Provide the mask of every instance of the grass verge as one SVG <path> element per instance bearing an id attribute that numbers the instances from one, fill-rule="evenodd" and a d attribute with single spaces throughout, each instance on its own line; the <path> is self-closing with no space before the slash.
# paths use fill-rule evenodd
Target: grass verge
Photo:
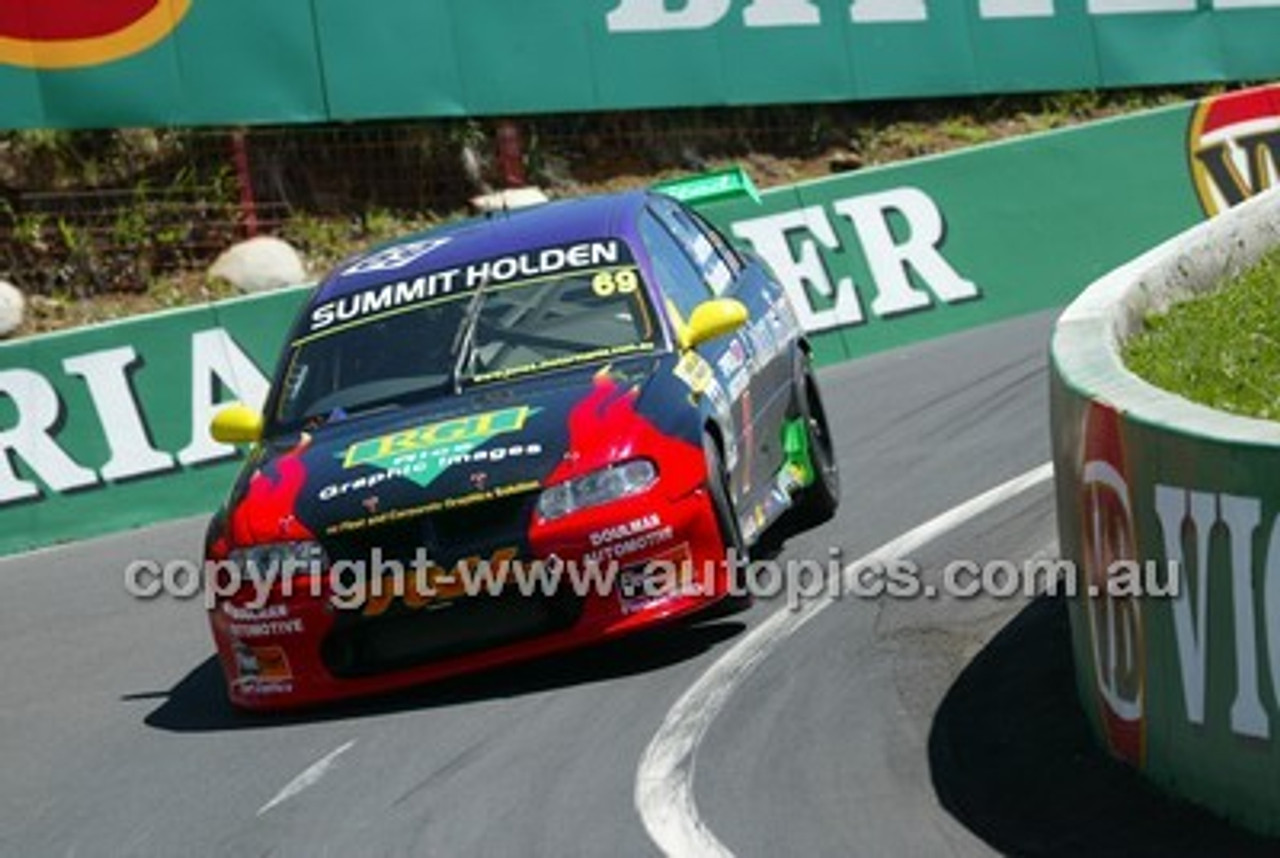
<path id="1" fill-rule="evenodd" d="M 1264 257 L 1257 265 L 1213 292 L 1173 306 L 1166 312 L 1149 315 L 1144 321 L 1144 330 L 1131 338 L 1124 346 L 1124 361 L 1131 370 L 1154 385 L 1219 410 L 1263 419 L 1280 420 L 1280 249 Z"/>

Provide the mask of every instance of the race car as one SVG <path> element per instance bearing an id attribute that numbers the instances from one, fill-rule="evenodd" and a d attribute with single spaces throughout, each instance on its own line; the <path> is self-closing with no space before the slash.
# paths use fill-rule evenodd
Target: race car
<path id="1" fill-rule="evenodd" d="M 602 641 L 700 612 L 732 593 L 733 571 L 764 531 L 785 516 L 807 526 L 831 517 L 839 501 L 839 473 L 807 342 L 782 287 L 761 260 L 734 246 L 692 208 L 668 194 L 646 190 L 561 201 L 461 222 L 380 246 L 341 265 L 314 289 L 289 333 L 263 411 L 235 404 L 216 414 L 210 432 L 221 442 L 251 445 L 241 474 L 207 530 L 206 551 L 212 632 L 233 705 L 253 709 L 284 708 L 376 693 Z"/>

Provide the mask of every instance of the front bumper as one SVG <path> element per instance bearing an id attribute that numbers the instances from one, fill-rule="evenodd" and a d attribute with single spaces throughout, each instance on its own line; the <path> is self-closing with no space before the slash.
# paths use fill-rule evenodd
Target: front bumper
<path id="1" fill-rule="evenodd" d="M 700 489 L 678 499 L 654 503 L 653 495 L 640 496 L 532 528 L 528 542 L 533 559 L 559 558 L 569 569 L 553 592 L 521 592 L 520 581 L 507 579 L 498 595 L 458 595 L 454 598 L 423 598 L 413 591 L 377 606 L 338 607 L 329 593 L 296 586 L 289 596 L 275 588 L 262 606 L 251 606 L 252 592 L 233 595 L 210 610 L 212 632 L 233 705 L 250 709 L 282 709 L 380 693 L 600 642 L 692 614 L 720 600 L 729 592 L 724 547 L 708 493 Z M 642 573 L 656 561 L 664 562 L 658 575 L 647 577 Z"/>

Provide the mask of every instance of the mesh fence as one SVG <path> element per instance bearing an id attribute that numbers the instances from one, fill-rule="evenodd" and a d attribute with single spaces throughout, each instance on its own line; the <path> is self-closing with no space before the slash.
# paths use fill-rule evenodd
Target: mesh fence
<path id="1" fill-rule="evenodd" d="M 1126 93 L 1101 96 L 877 103 L 620 112 L 478 120 L 458 119 L 276 127 L 0 133 L 0 275 L 32 293 L 78 296 L 109 291 L 145 291 L 158 275 L 206 266 L 215 255 L 239 238 L 321 220 L 331 232 L 335 222 L 355 241 L 370 233 L 369 219 L 435 218 L 467 209 L 468 199 L 486 191 L 530 183 L 559 195 L 638 184 L 669 171 L 695 171 L 723 159 L 745 160 L 761 185 L 795 180 L 796 176 L 774 172 L 778 158 L 809 157 L 839 149 L 841 169 L 856 169 L 876 135 L 897 123 L 919 121 L 935 138 L 955 124 L 956 146 L 976 142 L 964 121 L 1018 116 L 1045 109 L 1045 99 L 1056 99 L 1051 111 L 1066 120 L 1132 106 Z M 898 159 L 938 148 L 938 140 L 907 132 L 888 155 Z"/>
<path id="2" fill-rule="evenodd" d="M 859 108 L 758 108 L 610 113 L 497 120 L 454 120 L 214 129 L 18 132 L 0 135 L 0 277 L 17 280 L 30 293 L 82 295 L 105 291 L 142 291 L 159 274 L 202 266 L 233 241 L 259 232 L 275 232 L 298 215 L 349 219 L 357 234 L 363 219 L 377 213 L 437 216 L 464 210 L 470 198 L 492 190 L 532 183 L 557 194 L 630 183 L 657 172 L 702 169 L 710 158 L 740 157 L 754 151 L 804 154 L 822 149 L 858 119 Z"/>

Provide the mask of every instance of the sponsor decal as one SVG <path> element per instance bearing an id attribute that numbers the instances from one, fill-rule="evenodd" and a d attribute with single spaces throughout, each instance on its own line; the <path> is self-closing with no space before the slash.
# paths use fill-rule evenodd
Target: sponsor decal
<path id="1" fill-rule="evenodd" d="M 1207 216 L 1211 217 L 1239 204 L 1277 184 L 1280 179 L 1280 84 L 1241 91 L 1202 100 L 1192 115 L 1187 140 L 1191 175 L 1200 204 Z"/>
<path id="2" fill-rule="evenodd" d="M 624 614 L 630 614 L 651 606 L 665 602 L 687 591 L 693 582 L 693 567 L 691 550 L 688 543 L 683 543 L 648 559 L 643 565 L 619 571 L 617 586 L 620 606 Z"/>
<path id="3" fill-rule="evenodd" d="M 673 372 L 690 390 L 694 395 L 701 395 L 711 386 L 717 383 L 711 365 L 700 355 L 694 351 L 689 351 L 683 354 L 675 366 Z"/>
<path id="4" fill-rule="evenodd" d="M 609 298 L 616 294 L 631 294 L 638 290 L 640 282 L 636 267 L 627 267 L 615 271 L 607 270 L 601 271 L 592 278 L 592 291 L 598 298 Z"/>
<path id="5" fill-rule="evenodd" d="M 471 449 L 466 443 L 446 445 L 435 449 L 395 455 L 386 470 L 347 481 L 328 485 L 319 490 L 316 497 L 325 502 L 374 487 L 394 477 L 405 477 L 424 486 L 445 470 L 461 464 L 487 463 L 496 464 L 509 459 L 536 457 L 543 455 L 544 449 L 540 443 L 517 444 L 476 449 Z M 486 472 L 476 471 L 468 478 L 477 490 L 484 490 L 489 477 Z M 360 501 L 371 514 L 376 512 L 380 502 L 378 496 L 369 496 Z M 424 478 L 427 482 L 419 482 L 418 478 Z"/>
<path id="6" fill-rule="evenodd" d="M 234 621 L 228 625 L 228 632 L 234 639 L 245 640 L 266 637 L 275 637 L 300 634 L 304 631 L 303 620 L 297 617 L 292 617 L 287 605 L 272 605 L 257 609 L 243 608 L 224 602 L 221 610 Z"/>
<path id="7" fill-rule="evenodd" d="M 755 425 L 753 417 L 752 399 L 750 386 L 743 389 L 740 399 L 740 423 L 742 438 L 742 456 L 744 463 L 741 469 L 742 485 L 742 490 L 744 494 L 750 491 L 755 449 Z"/>
<path id="8" fill-rule="evenodd" d="M 601 348 L 552 358 L 526 365 L 477 374 L 471 377 L 476 384 L 535 374 L 563 367 L 630 355 L 654 350 L 655 346 L 654 342 L 641 342 Z"/>
<path id="9" fill-rule="evenodd" d="M 729 402 L 736 402 L 740 400 L 748 388 L 750 383 L 750 375 L 745 372 L 741 372 L 730 378 L 727 383 L 727 396 Z"/>
<path id="10" fill-rule="evenodd" d="M 240 607 L 228 602 L 222 605 L 223 613 L 233 620 L 245 622 L 257 622 L 281 619 L 289 615 L 287 605 L 273 605 L 255 609 Z"/>
<path id="11" fill-rule="evenodd" d="M 665 526 L 612 544 L 608 544 L 584 554 L 584 561 L 601 564 L 641 554 L 672 541 L 675 536 L 673 527 Z"/>
<path id="12" fill-rule="evenodd" d="M 717 365 L 722 375 L 728 377 L 742 370 L 747 364 L 748 358 L 745 348 L 740 339 L 734 337 L 730 342 L 726 350 L 717 360 Z"/>
<path id="13" fill-rule="evenodd" d="M 588 539 L 592 549 L 584 555 L 584 561 L 602 563 L 632 556 L 672 541 L 674 537 L 674 528 L 664 524 L 660 516 L 653 513 L 589 534 Z"/>
<path id="14" fill-rule="evenodd" d="M 1084 595 L 1084 609 L 1088 619 L 1096 690 L 1099 699 L 1106 741 L 1113 754 L 1141 768 L 1145 755 L 1146 643 L 1141 599 L 1135 596 L 1113 596 L 1107 586 L 1107 577 L 1115 572 L 1118 561 L 1136 561 L 1138 544 L 1134 524 L 1133 508 L 1118 415 L 1113 409 L 1093 402 L 1086 413 L 1081 454 L 1081 516 L 1083 573 L 1098 596 Z"/>
<path id="15" fill-rule="evenodd" d="M 142 52 L 169 36 L 190 10 L 191 0 L 5 0 L 0 6 L 0 63 L 30 68 L 63 69 L 100 65 Z"/>
<path id="16" fill-rule="evenodd" d="M 535 480 L 527 480 L 470 493 L 466 495 L 436 500 L 415 506 L 385 511 L 362 518 L 341 521 L 326 527 L 325 534 L 329 536 L 341 535 L 372 527 L 472 505 L 541 489 L 541 483 Z"/>
<path id="17" fill-rule="evenodd" d="M 475 595 L 499 595 L 512 573 L 512 566 L 519 554 L 516 547 L 505 547 L 494 551 L 487 560 L 476 555 L 460 559 L 448 570 L 433 563 L 402 576 L 389 575 L 374 583 L 363 604 L 362 613 L 364 617 L 377 617 L 387 612 L 393 604 L 398 602 L 409 610 L 419 610 L 430 606 L 439 605 L 466 595 L 468 580 L 475 589 Z"/>
<path id="18" fill-rule="evenodd" d="M 346 469 L 362 466 L 377 467 L 391 476 L 406 478 L 424 489 L 453 464 L 477 462 L 496 462 L 508 457 L 538 455 L 543 451 L 539 444 L 515 445 L 490 451 L 476 449 L 495 437 L 521 431 L 537 409 L 527 406 L 520 406 L 440 421 L 352 444 L 341 456 Z"/>
<path id="19" fill-rule="evenodd" d="M 327 502 L 354 492 L 359 492 L 369 488 L 372 488 L 389 479 L 390 475 L 384 471 L 359 477 L 352 480 L 328 485 L 320 489 L 317 494 L 319 500 Z"/>
<path id="20" fill-rule="evenodd" d="M 931 21 L 933 4 L 922 0 L 851 0 L 842 4 L 820 4 L 814 0 L 750 0 L 741 9 L 740 26 L 751 29 L 818 27 L 823 25 L 824 15 L 838 14 L 844 22 L 857 26 L 925 24 Z M 606 16 L 606 28 L 612 33 L 656 33 L 698 30 L 738 23 L 739 17 L 730 13 L 736 5 L 729 0 L 688 0 L 675 4 L 661 0 L 620 0 Z M 1091 0 L 1086 5 L 1087 14 L 1103 16 L 1164 13 L 1203 16 L 1225 9 L 1279 7 L 1280 0 L 1215 0 L 1211 11 L 1206 3 L 1197 4 L 1194 0 Z M 1004 21 L 1022 19 L 1041 21 L 1054 18 L 1058 14 L 1052 0 L 977 0 L 978 19 Z"/>
<path id="21" fill-rule="evenodd" d="M 436 271 L 354 292 L 319 304 L 310 310 L 309 334 L 296 343 L 346 323 L 363 321 L 457 297 L 483 285 L 488 288 L 519 282 L 534 282 L 550 276 L 617 265 L 630 257 L 623 244 L 614 238 L 544 248 L 476 261 L 463 266 Z M 386 249 L 344 270 L 341 276 L 405 268 L 449 240 L 443 238 Z M 637 281 L 632 268 L 600 273 L 592 283 L 598 295 L 606 286 L 602 277 L 607 275 L 609 292 L 635 291 Z"/>
<path id="22" fill-rule="evenodd" d="M 458 269 L 451 270 L 435 272 L 357 292 L 320 304 L 312 309 L 310 317 L 310 333 L 314 335 L 340 324 L 371 319 L 402 308 L 411 308 L 418 305 L 426 306 L 434 299 L 448 297 L 458 286 Z"/>
<path id="23" fill-rule="evenodd" d="M 730 342 L 726 350 L 717 360 L 717 366 L 722 376 L 726 379 L 727 401 L 736 402 L 750 383 L 752 368 L 752 359 L 741 339 L 735 336 Z M 718 411 L 720 405 L 716 402 Z"/>
<path id="24" fill-rule="evenodd" d="M 744 537 L 748 542 L 752 542 L 763 530 L 767 522 L 767 514 L 763 502 L 758 502 L 751 509 L 746 519 L 740 520 L 740 528 Z"/>
<path id="25" fill-rule="evenodd" d="M 247 694 L 276 694 L 291 693 L 293 689 L 291 669 L 284 648 L 277 646 L 251 646 L 235 641 L 233 645 L 237 678 L 232 682 L 236 691 Z"/>
<path id="26" fill-rule="evenodd" d="M 778 340 L 775 327 L 770 322 L 769 318 L 774 312 L 771 308 L 766 314 L 752 323 L 746 330 L 746 334 L 751 342 L 755 358 L 761 366 L 768 365 L 777 355 L 783 346 Z"/>
<path id="27" fill-rule="evenodd" d="M 655 513 L 651 513 L 624 523 L 599 530 L 589 534 L 589 542 L 593 548 L 608 544 L 624 538 L 656 529 L 662 525 L 661 517 Z"/>
<path id="28" fill-rule="evenodd" d="M 584 270 L 619 264 L 624 255 L 624 246 L 614 238 L 546 248 L 541 250 L 518 253 L 472 263 L 464 269 L 464 285 L 470 290 L 482 284 L 498 284 L 578 270 Z M 620 270 L 615 276 L 624 275 Z"/>
<path id="29" fill-rule="evenodd" d="M 341 271 L 341 276 L 349 276 L 397 270 L 406 267 L 450 242 L 452 238 L 446 236 L 436 238 L 400 243 L 371 253 Z"/>
<path id="30" fill-rule="evenodd" d="M 253 623 L 233 623 L 228 626 L 228 632 L 232 637 L 243 640 L 266 637 L 277 637 L 301 634 L 304 630 L 303 620 L 299 618 L 291 618 Z"/>

